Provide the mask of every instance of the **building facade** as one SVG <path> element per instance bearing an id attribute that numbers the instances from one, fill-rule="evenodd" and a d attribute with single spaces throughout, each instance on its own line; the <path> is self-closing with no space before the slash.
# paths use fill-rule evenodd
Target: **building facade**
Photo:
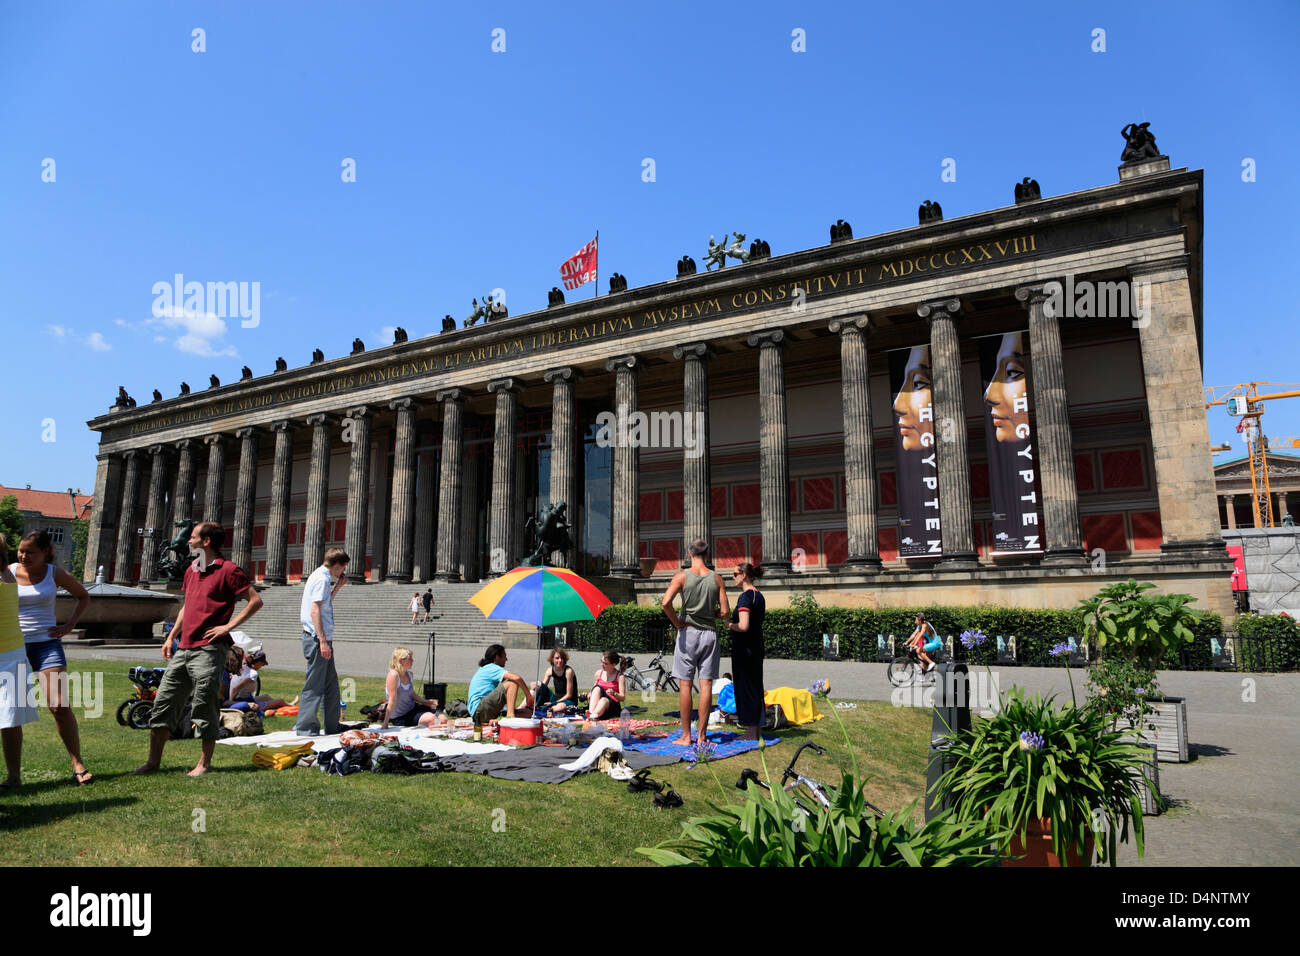
<path id="1" fill-rule="evenodd" d="M 1214 469 L 1222 530 L 1256 527 L 1249 459 L 1244 457 L 1215 464 Z M 1269 477 L 1269 489 L 1275 526 L 1281 526 L 1288 514 L 1294 519 L 1300 512 L 1300 456 L 1270 450 L 1267 454 Z"/>
<path id="2" fill-rule="evenodd" d="M 944 221 L 935 207 L 918 226 L 856 240 L 838 223 L 827 246 L 773 257 L 757 242 L 747 263 L 702 273 L 683 260 L 677 278 L 547 309 L 398 343 L 145 405 L 120 403 L 87 424 L 101 434 L 90 555 L 122 583 L 147 579 L 176 517 L 211 518 L 231 528 L 228 554 L 269 586 L 293 582 L 319 564 L 326 546 L 341 545 L 354 557 L 353 578 L 374 581 L 478 580 L 515 565 L 532 550 L 526 523 L 545 502 L 566 501 L 575 548 L 551 557 L 645 602 L 655 600 L 696 536 L 710 540 L 719 567 L 746 559 L 764 563 L 769 601 L 812 589 L 823 603 L 894 606 L 939 603 L 1067 607 L 1111 580 L 1137 576 L 1198 597 L 1200 606 L 1228 613 L 1231 601 L 1201 389 L 1202 174 L 1163 161 L 1126 165 L 1112 185 L 1043 199 L 1018 196 L 1016 205 Z M 1116 300 L 1132 290 L 1135 317 Z"/>
<path id="3" fill-rule="evenodd" d="M 55 564 L 65 567 L 72 562 L 74 550 L 73 527 L 75 522 L 89 520 L 93 513 L 93 499 L 81 493 L 81 489 L 69 489 L 64 492 L 34 490 L 30 488 L 11 488 L 0 485 L 0 500 L 13 495 L 17 500 L 17 507 L 24 519 L 23 535 L 35 531 L 45 531 L 50 534 Z M 11 557 L 16 551 L 18 542 L 9 542 Z M 93 580 L 94 568 L 87 570 Z"/>

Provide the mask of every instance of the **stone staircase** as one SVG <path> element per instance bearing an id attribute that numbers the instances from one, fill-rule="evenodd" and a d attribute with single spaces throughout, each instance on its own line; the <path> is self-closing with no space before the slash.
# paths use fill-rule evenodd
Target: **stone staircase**
<path id="1" fill-rule="evenodd" d="M 383 583 L 347 584 L 334 600 L 335 640 L 344 641 L 379 642 L 391 645 L 422 646 L 431 630 L 436 633 L 438 646 L 468 646 L 485 647 L 493 642 L 518 647 L 536 647 L 536 629 L 528 626 L 486 619 L 476 607 L 468 603 L 468 598 L 484 586 L 482 582 L 458 584 L 435 583 L 418 585 L 419 593 L 432 586 L 435 602 L 433 613 L 442 615 L 427 624 L 410 625 L 409 601 L 417 586 Z M 256 641 L 301 638 L 300 610 L 303 591 L 301 583 L 266 588 L 259 591 L 265 605 L 243 630 Z"/>

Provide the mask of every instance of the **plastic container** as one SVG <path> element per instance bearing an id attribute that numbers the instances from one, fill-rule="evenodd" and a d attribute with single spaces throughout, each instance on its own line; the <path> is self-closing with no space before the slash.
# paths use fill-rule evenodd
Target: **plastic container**
<path id="1" fill-rule="evenodd" d="M 498 742 L 507 745 L 527 746 L 541 743 L 543 738 L 542 724 L 540 720 L 527 718 L 505 718 L 499 721 L 499 733 Z"/>
<path id="2" fill-rule="evenodd" d="M 630 732 L 631 715 L 627 709 L 623 709 L 620 714 L 618 726 L 618 739 L 622 741 L 629 740 Z"/>

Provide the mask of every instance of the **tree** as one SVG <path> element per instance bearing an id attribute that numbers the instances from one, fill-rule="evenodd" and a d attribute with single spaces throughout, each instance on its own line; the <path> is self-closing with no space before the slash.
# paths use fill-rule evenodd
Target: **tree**
<path id="1" fill-rule="evenodd" d="M 73 577 L 80 581 L 85 579 L 85 566 L 87 557 L 89 528 L 90 522 L 86 520 L 78 520 L 73 522 L 71 529 L 71 537 L 73 544 L 72 554 L 69 561 L 68 570 Z"/>
<path id="2" fill-rule="evenodd" d="M 0 500 L 0 533 L 5 534 L 11 559 L 15 558 L 18 545 L 24 531 L 25 524 L 24 519 L 17 506 L 17 496 L 9 495 Z"/>

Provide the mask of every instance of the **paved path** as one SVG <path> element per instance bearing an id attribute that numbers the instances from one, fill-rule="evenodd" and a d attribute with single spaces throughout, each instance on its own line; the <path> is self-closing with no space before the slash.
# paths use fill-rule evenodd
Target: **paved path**
<path id="1" fill-rule="evenodd" d="M 1155 866 L 1300 865 L 1300 674 L 1266 675 L 1205 672 L 1162 672 L 1161 688 L 1167 695 L 1187 697 L 1191 762 L 1160 764 L 1161 790 L 1174 804 L 1169 813 L 1146 819 L 1146 856 L 1140 862 L 1131 847 L 1120 848 L 1120 865 Z M 926 706 L 929 702 L 920 693 L 893 691 L 886 678 L 884 664 L 771 660 L 764 667 L 767 685 L 805 687 L 816 678 L 829 677 L 835 699 L 893 700 L 900 705 Z M 1015 684 L 1068 701 L 1071 689 L 1065 669 L 1002 667 L 992 673 L 1003 691 Z M 392 649 L 384 645 L 339 640 L 335 646 L 341 676 L 384 676 Z M 478 665 L 481 650 L 451 646 L 437 652 L 437 675 L 444 681 L 466 681 Z M 297 640 L 270 640 L 264 644 L 272 668 L 303 671 L 305 666 Z M 133 661 L 156 656 L 156 651 L 69 647 L 69 657 Z M 538 671 L 538 652 L 509 649 L 510 667 L 530 679 Z M 975 706 L 985 705 L 992 690 L 988 672 L 978 667 L 970 672 Z M 571 660 L 582 679 L 597 669 L 599 654 L 575 652 Z M 409 642 L 416 653 L 417 675 L 424 671 L 423 649 L 414 629 Z M 1085 675 L 1074 670 L 1075 689 L 1082 699 Z M 653 655 L 638 655 L 638 664 L 645 665 Z"/>

